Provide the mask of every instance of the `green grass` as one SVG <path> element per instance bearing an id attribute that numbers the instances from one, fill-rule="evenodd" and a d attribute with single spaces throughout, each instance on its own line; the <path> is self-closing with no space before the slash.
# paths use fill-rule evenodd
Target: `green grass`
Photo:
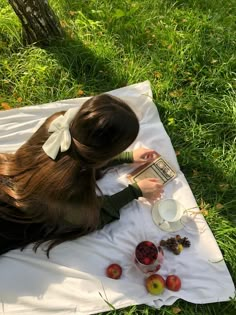
<path id="1" fill-rule="evenodd" d="M 178 160 L 198 202 L 207 205 L 208 213 L 206 218 L 222 251 L 228 267 L 235 282 L 236 279 L 236 230 L 235 226 L 236 220 L 236 108 L 235 97 L 236 77 L 235 46 L 236 42 L 235 17 L 236 8 L 234 0 L 184 0 L 180 1 L 164 0 L 111 0 L 69 1 L 50 0 L 52 5 L 68 35 L 68 39 L 44 49 L 33 46 L 23 47 L 21 39 L 20 24 L 14 13 L 5 0 L 0 3 L 0 104 L 7 103 L 12 107 L 50 102 L 62 99 L 91 95 L 145 80 L 150 80 L 160 115 L 175 148 L 179 153 Z M 212 315 L 219 314 L 226 315 L 236 313 L 236 300 L 228 302 L 205 305 L 195 305 L 182 301 L 177 301 L 173 306 L 161 308 L 158 314 L 173 314 L 173 307 L 180 307 L 181 314 L 190 315 L 197 314 Z M 107 313 L 108 314 L 156 314 L 157 311 L 146 306 L 137 306 Z"/>

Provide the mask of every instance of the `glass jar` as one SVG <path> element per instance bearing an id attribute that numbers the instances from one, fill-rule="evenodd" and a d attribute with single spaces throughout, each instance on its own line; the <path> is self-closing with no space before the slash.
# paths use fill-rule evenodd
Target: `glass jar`
<path id="1" fill-rule="evenodd" d="M 136 265 L 140 271 L 141 270 L 144 273 L 149 274 L 157 272 L 160 269 L 163 262 L 164 257 L 164 253 L 161 247 L 160 246 L 156 246 L 153 242 L 149 241 L 143 241 L 137 245 L 135 251 L 135 256 L 134 260 Z"/>

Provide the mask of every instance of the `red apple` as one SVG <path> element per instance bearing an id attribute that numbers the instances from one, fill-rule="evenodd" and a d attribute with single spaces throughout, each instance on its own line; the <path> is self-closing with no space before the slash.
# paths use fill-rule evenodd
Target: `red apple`
<path id="1" fill-rule="evenodd" d="M 164 278 L 160 275 L 156 274 L 153 274 L 146 279 L 145 284 L 148 292 L 154 295 L 158 295 L 162 293 L 164 293 L 163 292 L 165 288 L 165 282 Z"/>
<path id="2" fill-rule="evenodd" d="M 114 279 L 118 279 L 120 278 L 122 273 L 122 269 L 120 265 L 116 264 L 112 264 L 108 266 L 106 270 L 106 275 L 110 278 Z"/>
<path id="3" fill-rule="evenodd" d="M 166 286 L 169 290 L 174 291 L 179 291 L 181 287 L 181 281 L 179 277 L 175 275 L 169 275 L 166 279 Z"/>

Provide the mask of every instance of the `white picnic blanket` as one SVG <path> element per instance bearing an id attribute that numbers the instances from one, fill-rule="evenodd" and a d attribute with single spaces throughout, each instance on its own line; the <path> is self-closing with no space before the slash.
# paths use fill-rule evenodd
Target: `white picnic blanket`
<path id="1" fill-rule="evenodd" d="M 153 222 L 151 215 L 151 205 L 147 202 L 138 200 L 131 203 L 122 209 L 120 220 L 108 225 L 102 230 L 74 241 L 64 243 L 52 250 L 49 260 L 41 249 L 35 255 L 30 246 L 22 252 L 18 250 L 11 251 L 0 258 L 0 313 L 9 314 L 92 314 L 112 309 L 105 301 L 106 300 L 116 308 L 120 308 L 136 304 L 146 304 L 158 308 L 164 305 L 171 305 L 179 298 L 194 303 L 209 303 L 229 300 L 234 294 L 235 289 L 230 275 L 214 237 L 205 220 L 201 215 L 196 215 L 195 220 L 178 233 L 182 236 L 186 236 L 190 239 L 192 246 L 177 256 L 166 250 L 164 263 L 159 273 L 165 277 L 169 274 L 177 274 L 182 280 L 182 288 L 178 293 L 167 290 L 160 296 L 155 296 L 148 294 L 144 285 L 144 276 L 133 264 L 133 253 L 136 245 L 142 240 L 151 240 L 157 243 L 162 239 L 176 234 L 161 231 Z M 157 109 L 152 100 L 152 95 L 149 80 L 109 92 L 127 101 L 140 118 L 140 133 L 131 149 L 143 146 L 155 149 L 178 170 L 178 177 L 166 186 L 164 198 L 174 198 L 178 200 L 187 208 L 195 207 L 196 203 L 192 193 L 183 173 L 180 171 L 173 147 L 160 119 Z M 0 152 L 14 152 L 23 142 L 29 138 L 45 119 L 54 112 L 79 106 L 88 98 L 79 98 L 60 101 L 42 105 L 26 107 L 0 112 Z M 128 184 L 125 175 L 134 166 L 126 165 L 111 169 L 103 179 L 99 181 L 99 185 L 105 194 L 112 194 L 121 190 Z M 113 280 L 105 277 L 105 270 L 108 265 L 115 262 L 120 264 L 123 269 L 123 274 L 120 280 Z"/>

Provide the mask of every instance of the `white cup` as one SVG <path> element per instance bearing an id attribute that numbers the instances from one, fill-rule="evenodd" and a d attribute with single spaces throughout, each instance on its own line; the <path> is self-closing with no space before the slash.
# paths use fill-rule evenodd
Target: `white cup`
<path id="1" fill-rule="evenodd" d="M 163 199 L 165 200 L 161 200 L 154 206 L 158 212 L 158 224 L 161 228 L 165 230 L 169 230 L 174 227 L 178 229 L 180 224 L 181 219 L 184 214 L 185 210 L 184 206 L 176 200 L 174 199 Z"/>
<path id="2" fill-rule="evenodd" d="M 166 200 L 161 200 L 158 204 L 158 209 L 160 217 L 164 220 L 163 221 L 171 222 L 175 222 L 180 220 L 183 215 L 185 209 L 184 208 L 179 202 L 173 199 L 164 199 Z"/>

